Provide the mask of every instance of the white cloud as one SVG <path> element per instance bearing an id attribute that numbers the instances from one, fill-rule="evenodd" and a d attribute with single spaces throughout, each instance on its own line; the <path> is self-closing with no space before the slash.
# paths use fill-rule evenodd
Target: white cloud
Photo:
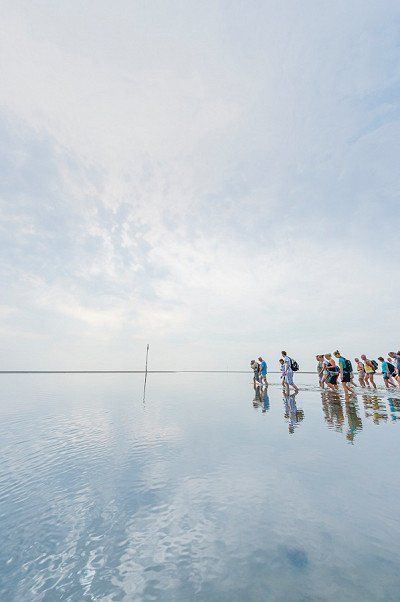
<path id="1" fill-rule="evenodd" d="M 224 354 L 239 369 L 253 349 L 261 347 L 272 355 L 283 346 L 294 345 L 306 366 L 318 346 L 363 344 L 376 348 L 389 345 L 398 289 L 388 257 L 398 255 L 397 157 L 399 148 L 398 57 L 393 19 L 399 8 L 391 2 L 348 5 L 340 2 L 322 11 L 313 4 L 248 6 L 245 19 L 239 4 L 227 11 L 222 4 L 133 6 L 123 3 L 114 11 L 106 4 L 84 5 L 73 2 L 69 5 L 10 3 L 2 30 L 0 99 L 7 138 L 2 179 L 5 303 L 12 310 L 2 317 L 5 333 L 15 326 L 31 338 L 48 336 L 48 348 L 35 354 L 45 364 L 65 362 L 71 341 L 80 348 L 73 360 L 85 362 L 90 355 L 103 363 L 132 361 L 130 345 L 139 345 L 148 340 L 156 342 L 158 367 L 173 367 L 183 352 L 195 365 L 214 366 Z M 26 356 L 25 337 L 20 334 L 6 346 L 14 364 Z M 63 347 L 53 345 L 60 320 L 63 324 Z"/>

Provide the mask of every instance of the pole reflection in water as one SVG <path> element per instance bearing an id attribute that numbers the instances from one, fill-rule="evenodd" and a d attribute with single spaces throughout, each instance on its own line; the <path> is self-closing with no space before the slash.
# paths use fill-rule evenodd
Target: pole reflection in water
<path id="1" fill-rule="evenodd" d="M 143 391 L 143 404 L 145 404 L 146 398 L 147 374 L 148 376 L 148 364 L 149 348 L 149 344 L 147 344 L 146 351 L 145 370 L 144 382 Z"/>
<path id="2" fill-rule="evenodd" d="M 304 420 L 304 414 L 303 410 L 297 407 L 296 398 L 296 394 L 291 394 L 283 397 L 284 405 L 284 416 L 288 424 L 288 428 L 289 434 L 293 434 L 296 427 L 297 428 L 300 422 Z"/>

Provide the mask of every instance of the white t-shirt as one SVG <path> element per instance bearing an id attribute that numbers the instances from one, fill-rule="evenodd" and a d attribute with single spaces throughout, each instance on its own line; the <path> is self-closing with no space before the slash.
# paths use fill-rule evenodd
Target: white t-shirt
<path id="1" fill-rule="evenodd" d="M 284 359 L 285 373 L 293 372 L 292 371 L 291 362 L 291 358 L 287 356 Z"/>

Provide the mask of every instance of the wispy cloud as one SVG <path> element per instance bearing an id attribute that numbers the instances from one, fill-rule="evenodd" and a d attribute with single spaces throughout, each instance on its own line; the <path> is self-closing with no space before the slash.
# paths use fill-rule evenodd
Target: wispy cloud
<path id="1" fill-rule="evenodd" d="M 1 225 L 3 288 L 3 365 L 9 368 L 108 365 L 126 367 L 142 360 L 144 342 L 154 341 L 153 361 L 161 368 L 176 366 L 184 354 L 187 364 L 214 368 L 224 355 L 237 368 L 261 350 L 272 357 L 283 346 L 293 349 L 305 367 L 316 350 L 342 345 L 352 354 L 361 348 L 376 353 L 398 343 L 390 337 L 400 289 L 394 275 L 399 249 L 398 158 L 400 149 L 398 24 L 400 13 L 397 3 L 388 1 L 317 6 L 314 2 L 294 3 L 204 3 L 136 5 L 122 2 L 111 9 L 108 3 L 32 6 L 28 3 L 9 3 L 2 28 L 1 69 Z"/>

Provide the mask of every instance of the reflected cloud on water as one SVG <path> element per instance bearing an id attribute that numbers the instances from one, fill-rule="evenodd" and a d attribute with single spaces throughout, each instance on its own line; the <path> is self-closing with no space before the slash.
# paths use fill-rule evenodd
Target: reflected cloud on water
<path id="1" fill-rule="evenodd" d="M 285 396 L 279 383 L 251 388 L 247 375 L 178 375 L 149 377 L 145 392 L 142 376 L 97 378 L 93 376 L 5 379 L 0 407 L 0 449 L 1 453 L 0 508 L 3 526 L 0 559 L 0 600 L 155 600 L 240 602 L 244 600 L 359 600 L 398 600 L 399 579 L 397 570 L 398 544 L 397 516 L 392 512 L 380 512 L 379 521 L 370 521 L 377 508 L 396 508 L 400 487 L 388 458 L 398 457 L 400 443 L 397 426 L 400 415 L 399 394 L 392 392 L 358 390 L 358 395 L 345 397 L 342 391 L 322 391 L 312 382 L 300 384 L 299 394 Z"/>

